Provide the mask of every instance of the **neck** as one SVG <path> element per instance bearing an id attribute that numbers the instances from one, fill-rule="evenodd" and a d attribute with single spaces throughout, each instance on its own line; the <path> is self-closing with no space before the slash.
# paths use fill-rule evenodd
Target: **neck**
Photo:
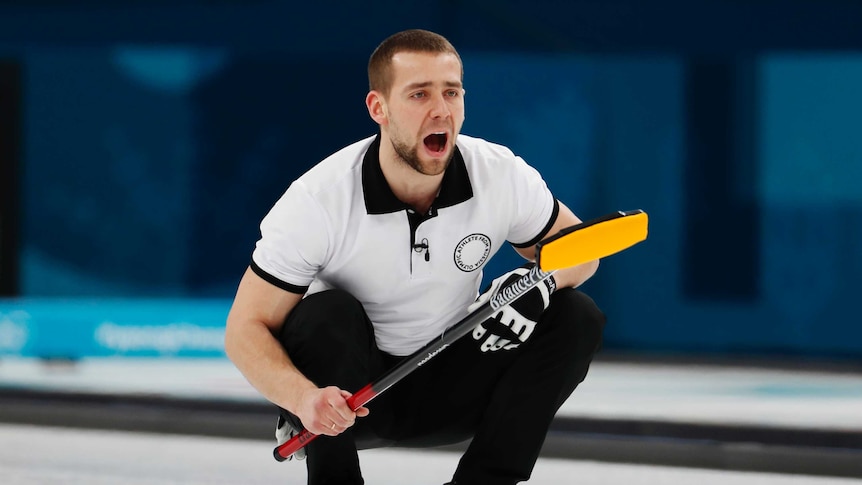
<path id="1" fill-rule="evenodd" d="M 398 199 L 414 208 L 418 213 L 426 213 L 430 208 L 440 189 L 444 173 L 437 175 L 426 175 L 417 171 L 401 160 L 388 143 L 381 143 L 379 157 L 381 169 L 385 178 L 393 193 Z"/>

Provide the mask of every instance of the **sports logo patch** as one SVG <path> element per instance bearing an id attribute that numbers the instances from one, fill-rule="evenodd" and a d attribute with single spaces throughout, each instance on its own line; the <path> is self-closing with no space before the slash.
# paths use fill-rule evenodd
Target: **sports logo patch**
<path id="1" fill-rule="evenodd" d="M 463 238 L 457 245 L 454 252 L 454 261 L 457 267 L 465 272 L 471 272 L 479 269 L 488 258 L 490 253 L 491 246 L 491 242 L 489 237 L 483 234 L 474 233 Z"/>

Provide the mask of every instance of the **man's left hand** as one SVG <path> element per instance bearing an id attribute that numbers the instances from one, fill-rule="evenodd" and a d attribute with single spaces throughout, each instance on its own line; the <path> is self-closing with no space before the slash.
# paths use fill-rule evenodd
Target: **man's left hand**
<path id="1" fill-rule="evenodd" d="M 475 340 L 482 341 L 480 348 L 483 352 L 502 350 L 512 350 L 528 340 L 542 314 L 550 302 L 550 296 L 556 288 L 555 282 L 552 275 L 509 305 L 502 308 L 488 319 L 476 326 L 472 334 Z M 517 281 L 529 272 L 535 263 L 528 263 L 493 280 L 490 286 L 467 310 L 471 312 L 486 302 L 501 290 Z"/>

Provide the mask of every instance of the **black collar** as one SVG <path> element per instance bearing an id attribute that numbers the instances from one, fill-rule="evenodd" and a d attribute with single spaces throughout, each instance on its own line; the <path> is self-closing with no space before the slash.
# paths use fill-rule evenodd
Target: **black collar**
<path id="1" fill-rule="evenodd" d="M 396 212 L 410 208 L 410 206 L 396 198 L 386 180 L 380 167 L 379 154 L 380 136 L 379 133 L 364 155 L 362 170 L 362 183 L 367 214 L 382 214 Z M 440 192 L 431 206 L 436 209 L 452 206 L 468 200 L 473 196 L 472 188 L 464 160 L 456 145 L 452 159 L 442 179 Z"/>

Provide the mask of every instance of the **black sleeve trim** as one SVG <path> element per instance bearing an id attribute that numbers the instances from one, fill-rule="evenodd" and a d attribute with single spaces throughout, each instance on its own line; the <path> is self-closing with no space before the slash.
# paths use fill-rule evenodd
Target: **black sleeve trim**
<path id="1" fill-rule="evenodd" d="M 530 247 L 535 245 L 543 239 L 543 238 L 552 227 L 554 223 L 555 223 L 559 213 L 559 202 L 555 197 L 554 201 L 554 205 L 551 216 L 543 229 L 539 233 L 535 238 L 525 243 L 517 244 L 512 244 L 513 247 L 521 249 Z"/>
<path id="2" fill-rule="evenodd" d="M 269 283 L 279 288 L 289 292 L 302 295 L 305 294 L 309 287 L 307 286 L 298 286 L 282 281 L 268 273 L 261 268 L 252 260 L 250 263 L 250 267 L 254 273 Z"/>

